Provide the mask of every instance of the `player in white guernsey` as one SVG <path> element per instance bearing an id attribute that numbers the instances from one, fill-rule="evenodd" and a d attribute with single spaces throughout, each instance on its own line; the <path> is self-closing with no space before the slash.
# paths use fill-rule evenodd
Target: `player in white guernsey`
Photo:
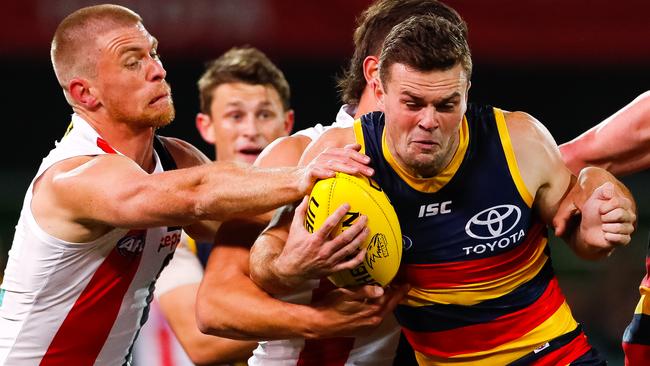
<path id="1" fill-rule="evenodd" d="M 165 71 L 156 52 L 157 42 L 146 30 L 139 15 L 124 7 L 113 5 L 102 5 L 80 9 L 65 18 L 55 32 L 51 53 L 56 76 L 73 111 L 72 128 L 43 161 L 26 194 L 0 291 L 0 365 L 121 365 L 130 363 L 131 347 L 139 329 L 145 321 L 156 278 L 174 251 L 179 239 L 181 226 L 197 238 L 205 239 L 215 235 L 215 225 L 204 220 L 222 220 L 266 211 L 301 198 L 309 191 L 315 180 L 333 176 L 336 170 L 369 175 L 373 170 L 362 164 L 367 158 L 353 149 L 337 149 L 322 156 L 320 162 L 304 169 L 290 168 L 267 170 L 225 163 L 212 163 L 194 147 L 180 140 L 155 136 L 156 129 L 169 123 L 175 115 Z"/>
<path id="2" fill-rule="evenodd" d="M 310 304 L 316 308 L 341 296 L 340 290 L 324 291 L 319 281 L 311 282 L 291 296 L 283 299 L 293 303 L 277 301 L 250 283 L 248 260 L 250 241 L 240 239 L 242 228 L 236 225 L 230 231 L 226 224 L 221 230 L 221 244 L 213 250 L 197 300 L 198 317 L 204 331 L 212 334 L 250 339 L 258 338 L 275 340 L 261 343 L 249 363 L 267 365 L 412 365 L 415 361 L 409 348 L 395 354 L 400 332 L 394 317 L 386 311 L 401 296 L 400 291 L 389 293 L 390 301 L 380 297 L 376 300 L 386 318 L 381 324 L 378 318 L 371 322 L 367 318 L 349 319 L 360 328 L 371 326 L 379 327 L 361 336 L 354 337 L 350 324 L 342 324 L 332 321 L 327 325 L 311 312 Z M 280 139 L 266 149 L 256 163 L 260 166 L 296 165 L 308 144 L 330 127 L 350 127 L 354 119 L 377 108 L 373 97 L 371 84 L 377 75 L 378 55 L 385 37 L 393 26 L 412 15 L 431 13 L 444 17 L 465 29 L 464 23 L 454 10 L 435 0 L 380 0 L 369 7 L 359 19 L 354 38 L 355 50 L 349 69 L 340 81 L 343 99 L 347 103 L 339 110 L 334 125 L 324 127 L 320 125 L 298 132 L 288 138 Z M 369 311 L 366 304 L 355 303 L 360 312 Z M 364 300 L 359 294 L 347 302 Z M 373 293 L 366 293 L 366 297 L 378 297 Z M 225 292 L 229 293 L 228 298 L 217 294 Z M 214 309 L 228 309 L 222 312 Z M 301 307 L 291 303 L 306 305 Z M 288 312 L 295 314 L 289 317 Z"/>

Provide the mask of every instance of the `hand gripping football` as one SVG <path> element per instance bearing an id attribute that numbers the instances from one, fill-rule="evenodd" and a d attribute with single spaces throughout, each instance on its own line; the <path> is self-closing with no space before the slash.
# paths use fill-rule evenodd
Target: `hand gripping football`
<path id="1" fill-rule="evenodd" d="M 334 229 L 331 235 L 335 236 L 350 227 L 361 214 L 368 217 L 367 226 L 370 232 L 360 247 L 368 249 L 363 262 L 355 268 L 334 273 L 328 277 L 334 284 L 340 287 L 368 284 L 378 284 L 382 286 L 388 285 L 397 273 L 400 264 L 402 252 L 402 237 L 399 222 L 394 209 L 386 195 L 376 182 L 366 177 L 337 173 L 335 177 L 319 181 L 315 184 L 310 196 L 305 225 L 308 231 L 313 232 L 319 229 L 328 216 L 344 203 L 348 203 L 351 208 L 340 223 Z"/>

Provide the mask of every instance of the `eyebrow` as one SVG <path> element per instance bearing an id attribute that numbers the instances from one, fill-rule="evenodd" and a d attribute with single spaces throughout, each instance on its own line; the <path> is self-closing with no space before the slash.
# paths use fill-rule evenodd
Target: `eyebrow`
<path id="1" fill-rule="evenodd" d="M 453 93 L 447 96 L 440 99 L 440 102 L 446 102 L 450 101 L 450 100 L 460 96 L 460 92 L 456 91 L 453 92 Z M 413 99 L 418 101 L 423 99 L 422 97 L 414 94 L 409 91 L 403 91 L 402 94 L 407 96 Z"/>

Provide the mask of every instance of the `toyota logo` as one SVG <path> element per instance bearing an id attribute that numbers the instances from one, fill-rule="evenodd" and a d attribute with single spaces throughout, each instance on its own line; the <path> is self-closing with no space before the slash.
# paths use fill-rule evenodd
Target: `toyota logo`
<path id="1" fill-rule="evenodd" d="M 467 223 L 465 229 L 468 235 L 477 239 L 492 239 L 506 234 L 514 229 L 519 222 L 521 215 L 521 211 L 517 206 L 511 205 L 499 205 L 484 210 L 472 217 Z"/>

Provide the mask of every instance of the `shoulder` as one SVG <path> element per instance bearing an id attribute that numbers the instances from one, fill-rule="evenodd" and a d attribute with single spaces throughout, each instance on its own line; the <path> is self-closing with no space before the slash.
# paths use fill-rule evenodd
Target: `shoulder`
<path id="1" fill-rule="evenodd" d="M 310 161 L 318 154 L 329 148 L 342 147 L 346 145 L 356 143 L 353 127 L 332 127 L 319 136 L 319 138 L 311 142 L 307 148 L 301 160 L 301 164 Z"/>
<path id="2" fill-rule="evenodd" d="M 178 168 L 186 168 L 209 163 L 210 159 L 197 148 L 191 144 L 181 139 L 171 137 L 159 136 L 167 149 L 174 159 Z"/>
<path id="3" fill-rule="evenodd" d="M 302 154 L 308 145 L 312 142 L 312 138 L 304 135 L 292 135 L 290 136 L 282 137 L 275 140 L 264 149 L 255 162 L 255 166 L 266 167 L 291 166 L 296 166 Z"/>
<path id="4" fill-rule="evenodd" d="M 529 114 L 524 112 L 518 111 L 512 112 L 504 111 L 505 120 L 509 135 L 514 149 L 527 151 L 533 153 L 553 153 L 557 152 L 557 146 L 554 139 L 546 127 L 538 120 Z"/>

